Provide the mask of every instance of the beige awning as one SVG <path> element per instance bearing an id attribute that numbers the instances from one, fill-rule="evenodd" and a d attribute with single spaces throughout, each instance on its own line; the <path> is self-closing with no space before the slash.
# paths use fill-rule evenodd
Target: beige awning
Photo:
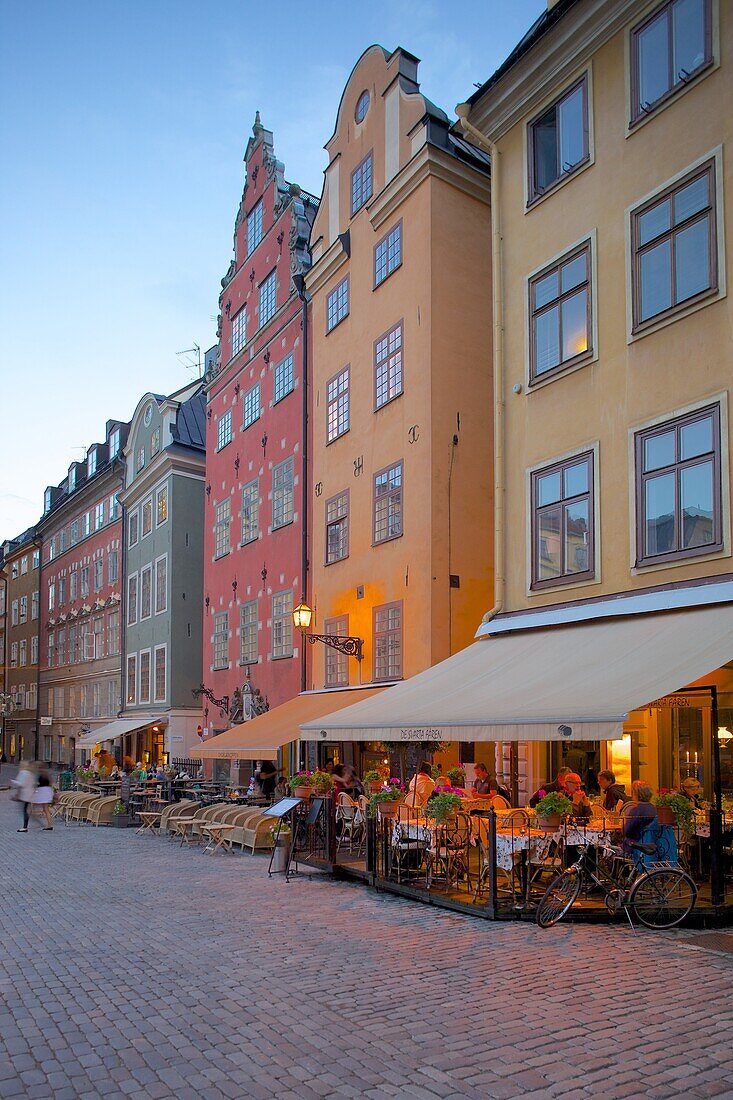
<path id="1" fill-rule="evenodd" d="M 428 740 L 497 741 L 608 740 L 619 738 L 628 713 L 702 678 L 733 659 L 733 604 L 645 615 L 501 635 L 476 642 L 463 651 L 400 684 L 387 689 L 375 699 L 301 724 L 301 736 L 306 739 L 419 741 Z"/>
<path id="2" fill-rule="evenodd" d="M 300 723 L 326 715 L 350 702 L 358 702 L 373 698 L 387 689 L 376 687 L 366 688 L 347 688 L 329 691 L 303 693 L 273 709 L 216 736 L 190 752 L 190 757 L 198 759 L 271 759 L 282 746 L 299 738 L 299 727 Z"/>
<path id="3" fill-rule="evenodd" d="M 78 738 L 76 743 L 78 748 L 91 748 L 97 743 L 114 740 L 124 735 L 152 725 L 167 725 L 167 717 L 146 717 L 141 715 L 137 717 L 124 719 L 118 719 L 95 728 Z"/>

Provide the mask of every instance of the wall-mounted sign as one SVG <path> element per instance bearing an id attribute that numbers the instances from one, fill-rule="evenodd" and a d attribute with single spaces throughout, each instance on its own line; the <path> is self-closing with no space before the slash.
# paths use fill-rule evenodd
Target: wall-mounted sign
<path id="1" fill-rule="evenodd" d="M 53 718 L 50 716 L 41 716 L 40 721 L 40 726 L 51 726 L 53 723 Z"/>
<path id="2" fill-rule="evenodd" d="M 686 709 L 709 708 L 711 704 L 711 699 L 703 692 L 692 694 L 678 693 L 662 697 L 655 700 L 649 704 L 649 709 Z"/>

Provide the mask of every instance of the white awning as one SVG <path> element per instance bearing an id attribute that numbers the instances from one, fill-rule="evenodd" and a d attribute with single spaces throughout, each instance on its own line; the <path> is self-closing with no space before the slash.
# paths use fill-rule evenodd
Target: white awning
<path id="1" fill-rule="evenodd" d="M 77 748 L 91 748 L 97 743 L 114 740 L 124 735 L 152 725 L 166 725 L 168 720 L 164 717 L 149 717 L 140 716 L 133 718 L 119 719 L 93 729 L 76 740 Z"/>
<path id="2" fill-rule="evenodd" d="M 495 741 L 608 740 L 619 738 L 627 713 L 695 682 L 733 659 L 733 604 L 698 609 L 647 615 L 541 630 L 529 630 L 485 639 L 370 700 L 301 724 L 302 737 L 316 740 Z"/>

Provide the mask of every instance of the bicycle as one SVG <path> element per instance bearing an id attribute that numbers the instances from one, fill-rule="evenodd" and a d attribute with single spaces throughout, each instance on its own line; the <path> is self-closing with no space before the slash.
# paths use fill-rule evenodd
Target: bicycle
<path id="1" fill-rule="evenodd" d="M 536 922 L 541 928 L 548 928 L 560 921 L 572 907 L 585 884 L 594 884 L 605 892 L 605 903 L 610 913 L 615 914 L 623 910 L 633 929 L 632 913 L 643 925 L 653 929 L 668 929 L 680 924 L 691 912 L 697 900 L 697 887 L 688 873 L 672 863 L 659 861 L 646 866 L 608 846 L 587 844 L 581 851 L 575 864 L 555 876 L 548 886 L 537 907 Z M 657 845 L 636 843 L 630 846 L 641 855 L 649 856 L 657 853 Z M 595 866 L 591 866 L 589 853 L 592 847 L 599 855 Z"/>

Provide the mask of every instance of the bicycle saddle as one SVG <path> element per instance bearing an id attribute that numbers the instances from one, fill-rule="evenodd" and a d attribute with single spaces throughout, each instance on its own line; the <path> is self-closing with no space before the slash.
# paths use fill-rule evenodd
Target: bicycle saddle
<path id="1" fill-rule="evenodd" d="M 653 843 L 630 842 L 629 846 L 633 849 L 647 855 L 654 854 L 657 850 L 657 845 Z"/>

